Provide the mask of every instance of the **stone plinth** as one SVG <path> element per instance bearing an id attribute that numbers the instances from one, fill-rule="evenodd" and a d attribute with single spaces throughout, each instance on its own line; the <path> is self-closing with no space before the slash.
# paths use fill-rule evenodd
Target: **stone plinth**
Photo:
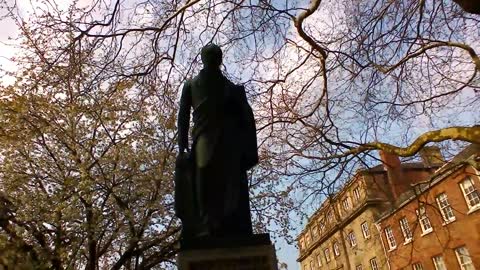
<path id="1" fill-rule="evenodd" d="M 178 264 L 179 270 L 277 270 L 277 262 L 274 247 L 270 241 L 268 233 L 250 236 L 242 237 L 212 238 L 203 238 L 187 244 L 183 244 L 178 255 Z"/>

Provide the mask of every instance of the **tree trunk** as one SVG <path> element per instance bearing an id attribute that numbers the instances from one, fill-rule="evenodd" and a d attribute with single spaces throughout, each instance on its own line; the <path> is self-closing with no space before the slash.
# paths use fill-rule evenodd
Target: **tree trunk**
<path id="1" fill-rule="evenodd" d="M 85 270 L 96 270 L 97 258 L 97 251 L 96 253 L 97 242 L 95 239 L 95 228 L 93 216 L 93 212 L 91 204 L 86 204 L 86 214 L 87 228 L 88 250 L 88 261 Z"/>

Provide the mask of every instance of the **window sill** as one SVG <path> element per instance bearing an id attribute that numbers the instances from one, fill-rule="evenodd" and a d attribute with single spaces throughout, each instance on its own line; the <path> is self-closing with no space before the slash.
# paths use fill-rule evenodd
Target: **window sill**
<path id="1" fill-rule="evenodd" d="M 431 230 L 426 231 L 421 234 L 422 237 L 429 234 L 433 232 L 433 229 L 429 229 Z"/>
<path id="2" fill-rule="evenodd" d="M 442 224 L 442 226 L 445 226 L 456 221 L 456 218 L 454 218 L 447 221 L 444 221 Z"/>
<path id="3" fill-rule="evenodd" d="M 405 245 L 409 244 L 413 242 L 413 238 L 409 238 L 411 239 L 406 240 L 403 245 Z"/>
<path id="4" fill-rule="evenodd" d="M 479 210 L 480 210 L 480 205 L 477 205 L 473 207 L 469 209 L 470 210 L 466 213 L 469 214 L 473 213 L 475 212 Z"/>
<path id="5" fill-rule="evenodd" d="M 392 252 L 392 251 L 396 250 L 397 247 L 396 246 L 394 247 L 389 249 L 388 252 Z"/>

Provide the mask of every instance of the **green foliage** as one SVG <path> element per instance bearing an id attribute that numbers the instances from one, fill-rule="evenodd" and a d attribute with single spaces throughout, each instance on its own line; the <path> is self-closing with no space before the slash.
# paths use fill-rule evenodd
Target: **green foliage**
<path id="1" fill-rule="evenodd" d="M 0 246 L 1 262 L 10 269 L 41 269 L 45 267 L 56 269 L 87 269 L 133 267 L 147 269 L 171 260 L 174 252 L 179 223 L 173 216 L 172 197 L 172 179 L 175 139 L 174 126 L 170 116 L 174 115 L 175 107 L 149 94 L 147 90 L 155 86 L 132 79 L 108 77 L 97 68 L 94 53 L 103 50 L 92 44 L 86 44 L 59 58 L 55 64 L 36 53 L 31 40 L 41 44 L 45 51 L 54 50 L 50 44 L 54 43 L 41 34 L 35 35 L 27 31 L 24 45 L 25 55 L 23 61 L 30 63 L 21 67 L 15 85 L 0 89 L 0 172 L 1 176 L 0 185 L 5 203 L 0 210 L 5 213 L 0 229 Z"/>

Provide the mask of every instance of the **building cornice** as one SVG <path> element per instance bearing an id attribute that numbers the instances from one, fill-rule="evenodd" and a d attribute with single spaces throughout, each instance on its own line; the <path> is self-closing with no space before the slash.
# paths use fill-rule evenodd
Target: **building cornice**
<path id="1" fill-rule="evenodd" d="M 397 206 L 386 212 L 377 219 L 376 223 L 379 224 L 384 220 L 401 209 L 406 205 L 412 201 L 425 192 L 437 185 L 450 176 L 458 172 L 462 169 L 464 169 L 470 166 L 475 169 L 475 166 L 470 162 L 475 159 L 473 156 L 465 160 L 454 164 L 450 163 L 446 164 L 440 168 L 431 176 L 426 180 L 420 183 L 417 183 L 411 186 L 416 190 L 413 195 L 412 195 L 407 198 L 400 201 Z"/>
<path id="2" fill-rule="evenodd" d="M 328 207 L 334 207 L 339 197 L 345 193 L 348 188 L 352 185 L 357 182 L 358 179 L 366 174 L 383 173 L 386 172 L 371 172 L 366 169 L 357 170 L 352 178 L 346 183 L 344 185 L 341 189 L 330 197 L 324 200 L 321 205 L 308 219 L 307 223 L 305 227 L 298 235 L 295 240 L 298 241 L 305 233 L 312 224 L 318 217 L 321 213 L 328 209 Z"/>
<path id="3" fill-rule="evenodd" d="M 330 206 L 334 206 L 340 196 L 341 196 L 345 193 L 350 186 L 357 182 L 358 179 L 366 175 L 373 175 L 384 174 L 388 172 L 383 168 L 379 170 L 374 168 L 380 165 L 370 168 L 357 170 L 353 176 L 349 181 L 347 181 L 341 189 L 330 197 L 324 200 L 319 208 L 309 217 L 304 229 L 301 231 L 295 239 L 297 242 L 302 237 L 316 219 L 318 219 L 318 216 Z M 402 169 L 409 170 L 431 170 L 429 169 L 439 168 L 438 165 L 431 165 L 433 166 L 413 167 L 405 167 Z"/>
<path id="4" fill-rule="evenodd" d="M 386 200 L 378 198 L 373 198 L 366 200 L 345 218 L 338 223 L 333 226 L 329 227 L 329 229 L 321 236 L 315 240 L 312 239 L 313 243 L 307 248 L 303 252 L 300 249 L 300 254 L 298 258 L 297 257 L 297 262 L 300 262 L 313 253 L 314 250 L 326 241 L 338 231 L 343 228 L 347 225 L 354 219 L 364 212 L 369 206 L 371 206 L 386 202 Z"/>

